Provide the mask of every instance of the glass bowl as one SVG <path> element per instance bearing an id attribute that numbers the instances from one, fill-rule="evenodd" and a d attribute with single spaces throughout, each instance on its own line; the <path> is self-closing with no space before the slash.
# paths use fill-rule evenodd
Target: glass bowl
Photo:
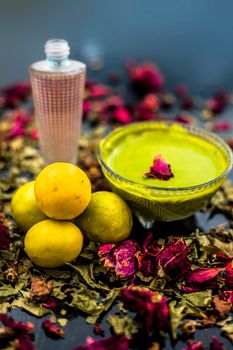
<path id="1" fill-rule="evenodd" d="M 232 167 L 232 153 L 228 145 L 218 136 L 201 128 L 184 126 L 176 123 L 166 122 L 139 122 L 118 128 L 108 134 L 105 138 L 101 140 L 98 150 L 98 160 L 104 175 L 108 181 L 113 191 L 123 198 L 126 201 L 141 223 L 146 228 L 151 228 L 155 221 L 172 221 L 184 219 L 190 216 L 202 208 L 208 201 L 211 197 L 218 189 L 228 175 Z M 169 128 L 173 126 L 178 127 L 180 132 L 186 133 L 188 138 L 189 134 L 205 140 L 212 144 L 221 151 L 226 161 L 226 168 L 221 174 L 207 182 L 192 186 L 172 188 L 151 186 L 135 182 L 121 176 L 109 167 L 107 160 L 108 156 L 108 151 L 113 141 L 120 137 L 131 135 L 136 132 L 149 130 L 153 129 L 157 130 L 165 127 Z"/>

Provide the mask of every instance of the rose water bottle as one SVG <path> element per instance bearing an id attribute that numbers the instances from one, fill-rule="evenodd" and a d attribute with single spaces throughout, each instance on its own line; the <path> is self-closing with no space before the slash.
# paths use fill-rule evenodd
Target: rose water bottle
<path id="1" fill-rule="evenodd" d="M 67 41 L 60 39 L 54 39 L 46 42 L 45 47 L 45 52 L 48 59 L 34 63 L 30 66 L 29 71 L 35 110 L 35 116 L 39 134 L 39 141 L 43 156 L 46 164 L 61 161 L 65 162 L 76 163 L 77 159 L 78 141 L 81 127 L 83 98 L 86 66 L 80 62 L 68 59 L 70 49 Z"/>

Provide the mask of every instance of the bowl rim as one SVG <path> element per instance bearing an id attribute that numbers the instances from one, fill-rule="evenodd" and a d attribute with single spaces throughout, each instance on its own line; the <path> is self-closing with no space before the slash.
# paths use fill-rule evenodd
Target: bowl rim
<path id="1" fill-rule="evenodd" d="M 145 190 L 151 190 L 171 192 L 180 191 L 194 190 L 209 186 L 217 182 L 228 175 L 232 169 L 233 163 L 233 156 L 232 152 L 230 148 L 224 140 L 219 136 L 214 133 L 204 129 L 204 128 L 193 126 L 183 125 L 183 124 L 171 121 L 142 121 L 140 122 L 134 122 L 130 124 L 124 126 L 118 127 L 112 131 L 107 134 L 100 142 L 98 146 L 97 155 L 98 160 L 101 165 L 113 176 L 124 182 L 128 183 L 130 185 L 134 185 Z M 189 186 L 183 187 L 166 187 L 150 186 L 143 184 L 138 183 L 128 179 L 118 174 L 114 171 L 105 163 L 101 149 L 104 143 L 109 138 L 116 134 L 120 133 L 125 129 L 134 126 L 136 127 L 140 125 L 150 125 L 153 124 L 159 124 L 163 125 L 165 124 L 169 127 L 175 125 L 187 130 L 191 134 L 197 137 L 205 139 L 201 136 L 196 135 L 196 133 L 203 133 L 210 137 L 214 139 L 224 147 L 228 154 L 229 158 L 229 163 L 226 169 L 219 175 L 213 179 L 209 181 L 196 185 Z M 211 143 L 208 139 L 206 140 Z"/>

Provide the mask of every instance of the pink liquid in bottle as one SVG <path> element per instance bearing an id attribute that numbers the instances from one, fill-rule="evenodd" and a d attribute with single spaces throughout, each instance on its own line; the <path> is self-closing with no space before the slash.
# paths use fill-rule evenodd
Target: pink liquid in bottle
<path id="1" fill-rule="evenodd" d="M 86 65 L 77 61 L 68 60 L 69 51 L 69 47 L 66 41 L 59 39 L 55 39 L 47 42 L 45 46 L 45 51 L 47 55 L 47 60 L 36 62 L 29 68 L 35 111 L 35 116 L 37 125 L 39 132 L 39 140 L 42 153 L 46 164 L 61 161 L 65 162 L 76 163 L 77 159 L 78 142 L 81 128 L 83 99 Z"/>

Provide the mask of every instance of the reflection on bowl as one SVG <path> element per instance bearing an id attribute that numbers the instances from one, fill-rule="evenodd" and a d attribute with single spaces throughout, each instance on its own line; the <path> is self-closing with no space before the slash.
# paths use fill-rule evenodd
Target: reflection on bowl
<path id="1" fill-rule="evenodd" d="M 176 123 L 154 122 L 141 122 L 132 124 L 114 130 L 101 141 L 98 151 L 98 159 L 104 175 L 108 181 L 113 191 L 120 195 L 129 205 L 145 228 L 150 228 L 155 221 L 172 221 L 186 218 L 200 210 L 218 189 L 231 170 L 232 164 L 232 153 L 227 144 L 219 137 L 214 134 L 199 128 L 182 126 Z M 124 165 L 133 158 L 139 168 L 142 164 L 146 172 L 148 168 L 144 151 L 150 152 L 150 142 L 154 153 L 156 147 L 161 152 L 165 152 L 169 158 L 170 153 L 177 168 L 174 179 L 168 181 L 148 180 L 133 176 Z M 195 161 L 195 169 L 189 170 L 189 164 L 184 172 L 184 164 L 189 163 L 192 156 Z M 211 167 L 215 168 L 211 174 Z M 130 148 L 133 152 L 130 157 Z M 147 145 L 143 151 L 144 143 Z M 118 158 L 114 156 L 118 153 Z M 200 165 L 198 160 L 200 157 Z"/>

